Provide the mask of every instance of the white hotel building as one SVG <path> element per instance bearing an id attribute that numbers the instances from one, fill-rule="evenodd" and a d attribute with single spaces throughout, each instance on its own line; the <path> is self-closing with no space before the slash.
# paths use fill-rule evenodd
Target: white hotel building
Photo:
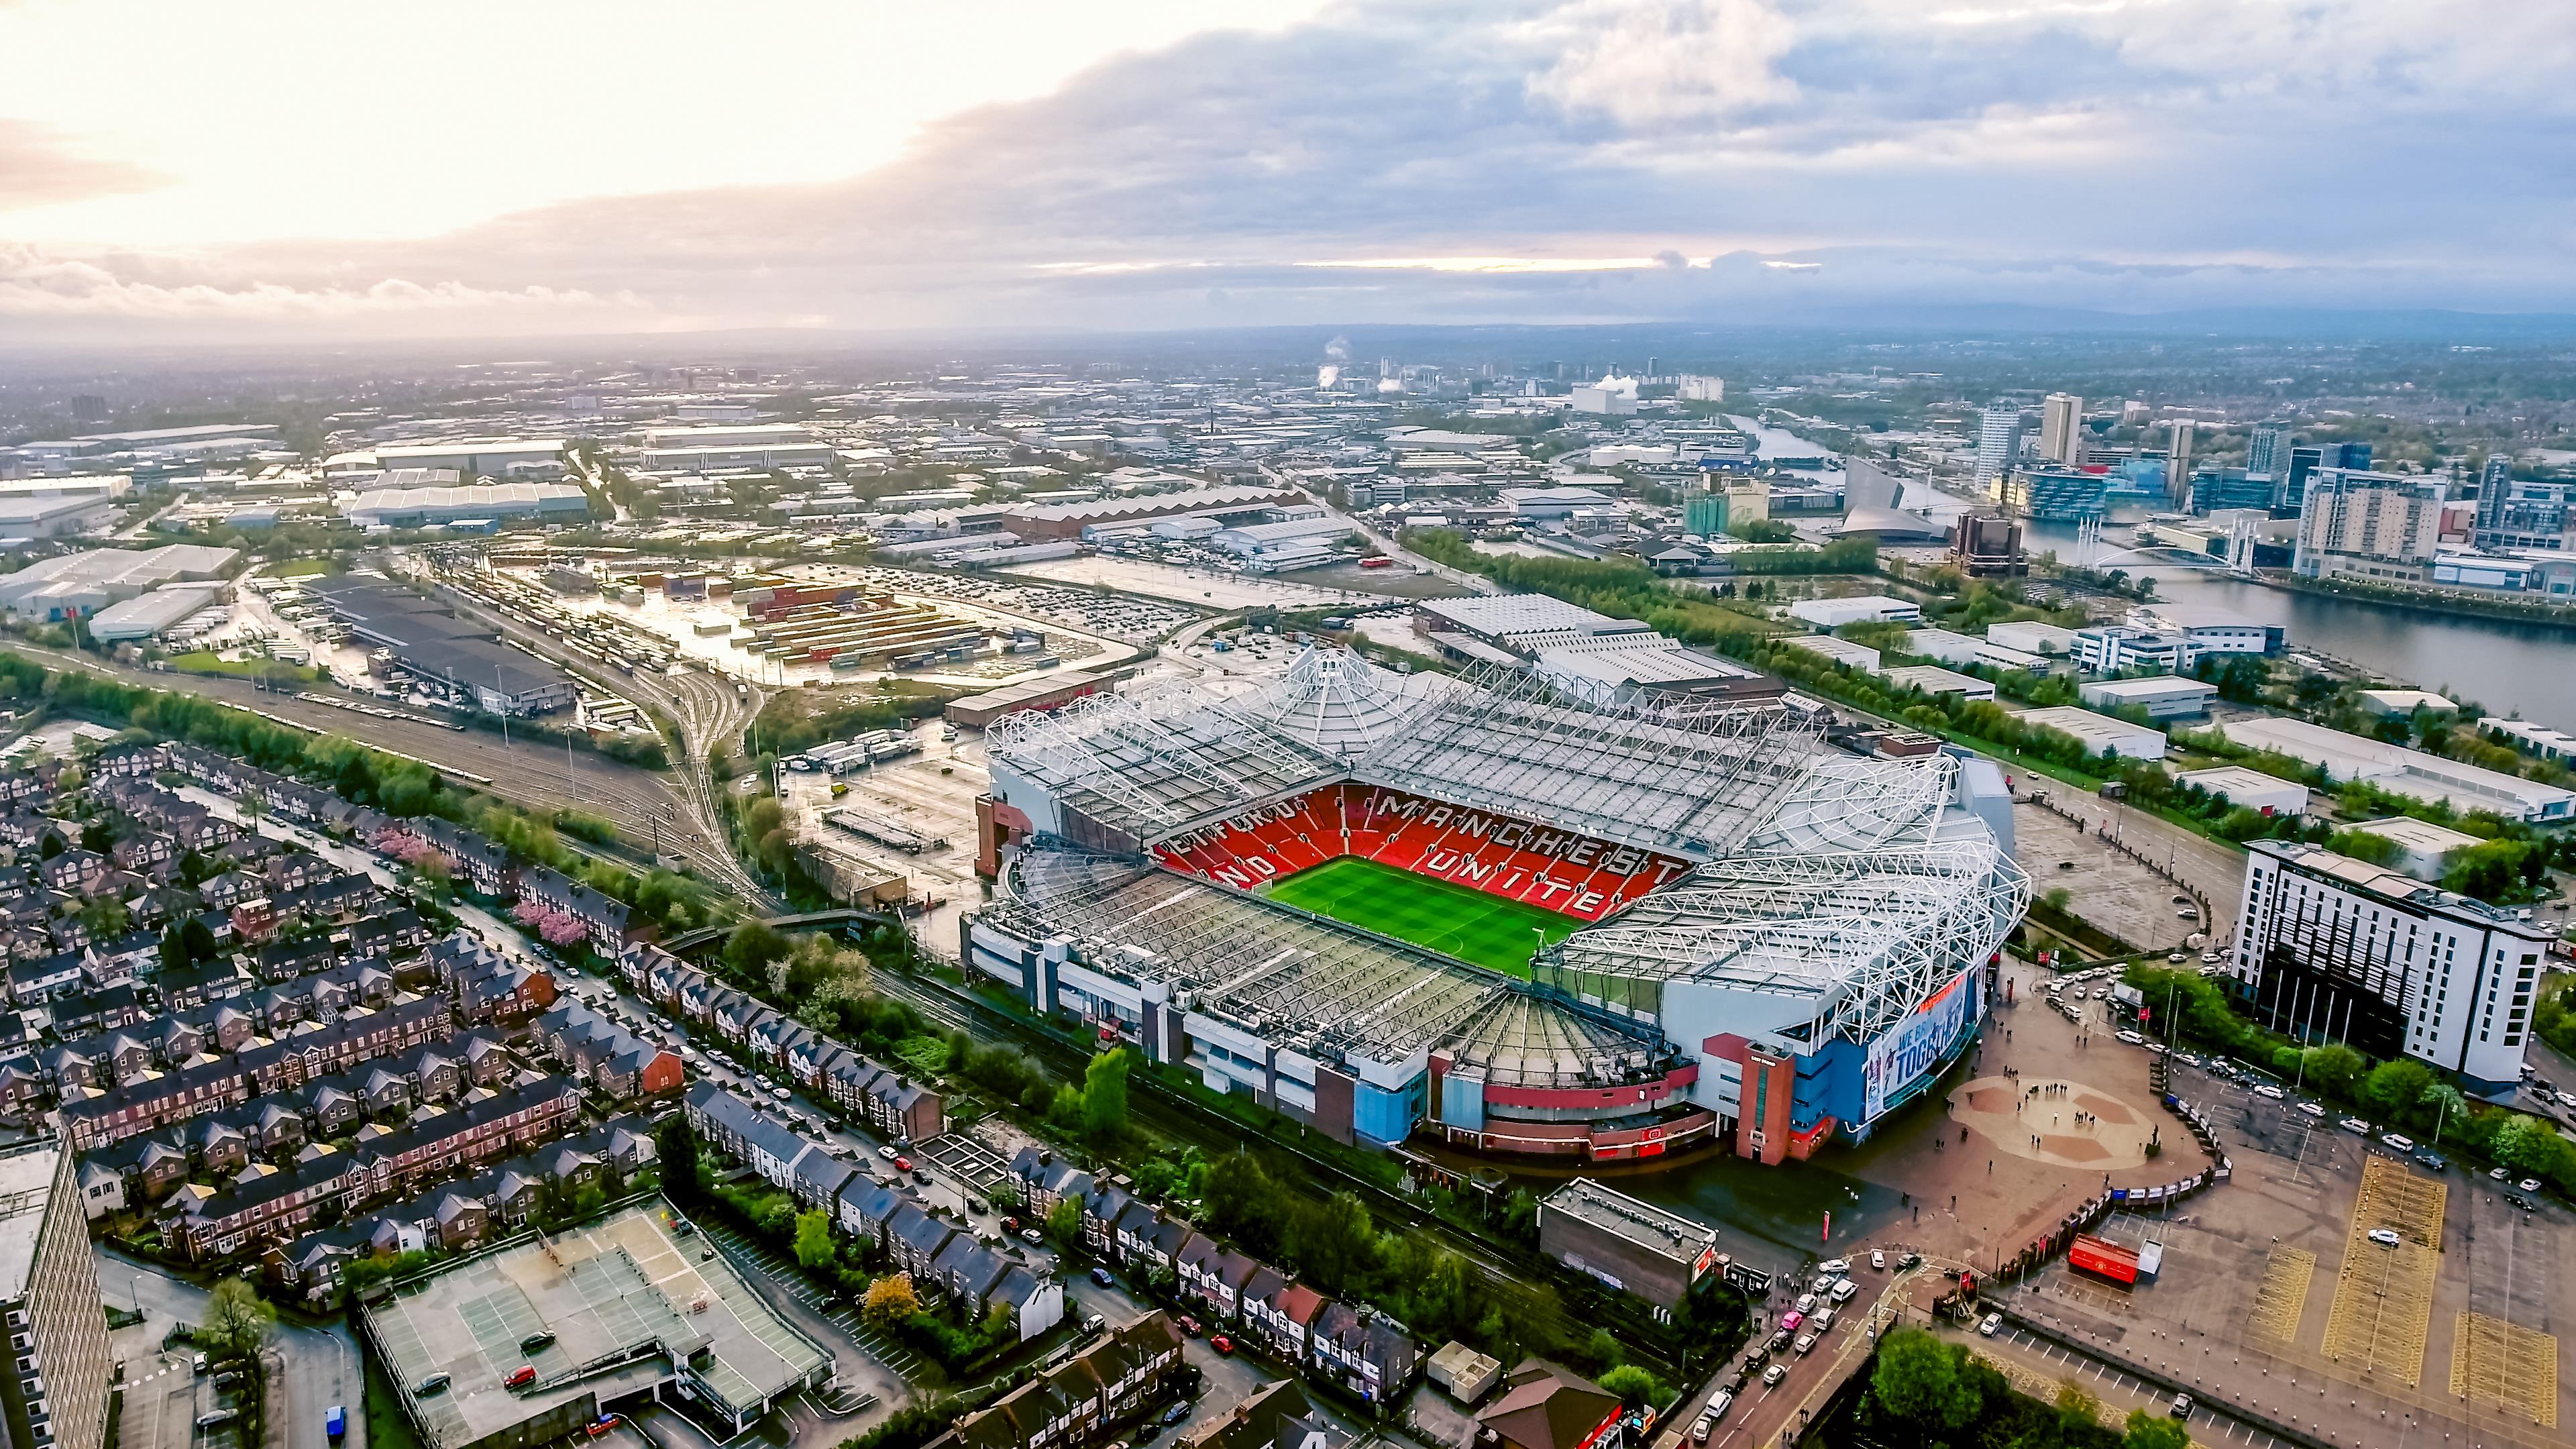
<path id="1" fill-rule="evenodd" d="M 2493 907 L 2440 890 L 2406 875 L 2308 844 L 2252 841 L 2230 972 L 2256 1020 L 2304 1041 L 2345 1043 L 2377 1060 L 2411 1056 L 2456 1077 L 2472 1093 L 2494 1097 L 2516 1087 L 2530 1032 L 2530 1014 L 2553 931 Z"/>

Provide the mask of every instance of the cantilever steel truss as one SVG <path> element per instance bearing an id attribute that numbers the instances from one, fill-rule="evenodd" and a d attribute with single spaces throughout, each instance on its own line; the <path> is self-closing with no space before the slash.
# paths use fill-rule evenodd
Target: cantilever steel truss
<path id="1" fill-rule="evenodd" d="M 1305 746 L 1347 758 L 1360 755 L 1398 735 L 1432 695 L 1452 686 L 1447 676 L 1431 673 L 1401 675 L 1378 669 L 1357 654 L 1335 649 L 1307 648 L 1295 659 L 1277 682 L 1243 703 L 1243 712 L 1284 733 Z"/>
<path id="2" fill-rule="evenodd" d="M 1533 966 L 1534 977 L 1579 999 L 1624 1008 L 1659 1007 L 1666 982 L 1711 982 L 1751 993 L 1817 1000 L 1807 1039 L 1838 1035 L 1863 1043 L 1923 1004 L 1929 993 L 1997 948 L 2030 902 L 2030 880 L 1984 832 L 1945 842 L 1934 836 L 1941 799 L 1924 797 L 1917 782 L 1893 779 L 1888 797 L 1833 815 L 1810 816 L 1798 830 L 1766 830 L 1749 851 L 1704 865 L 1670 890 L 1650 895 L 1599 926 L 1567 936 Z M 1818 771 L 1814 795 L 1853 784 L 1851 771 Z M 1911 823 L 1890 807 L 1908 794 L 1923 805 Z M 1918 771 L 1942 780 L 1946 771 Z"/>
<path id="3" fill-rule="evenodd" d="M 1534 670 L 1492 665 L 1466 676 L 1460 687 L 1431 702 L 1353 767 L 1354 777 L 1464 804 L 1542 820 L 1609 840 L 1703 858 L 1729 850 L 1758 824 L 1804 770 L 1818 747 L 1824 722 L 1822 714 L 1787 704 L 1738 702 L 1717 708 L 1695 699 L 1663 700 L 1649 693 L 1627 703 L 1599 703 L 1571 695 Z"/>
<path id="4" fill-rule="evenodd" d="M 1337 777 L 1340 763 L 1212 696 L 1186 687 L 1148 696 L 1095 694 L 1053 713 L 1022 711 L 997 720 L 987 735 L 990 754 L 1051 790 L 1063 802 L 1094 819 L 1147 839 Z"/>

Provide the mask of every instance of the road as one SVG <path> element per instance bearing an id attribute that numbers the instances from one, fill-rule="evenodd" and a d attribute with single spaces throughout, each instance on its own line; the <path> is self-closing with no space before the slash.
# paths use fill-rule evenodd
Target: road
<path id="1" fill-rule="evenodd" d="M 161 1354 L 159 1347 L 173 1324 L 197 1325 L 203 1318 L 209 1291 L 103 1247 L 95 1253 L 102 1302 L 143 1312 L 145 1324 L 116 1333 L 129 1388 L 119 1437 L 122 1449 L 193 1449 L 195 1415 L 214 1406 L 213 1385 L 193 1372 L 188 1353 Z M 271 1342 L 284 1370 L 270 1389 L 270 1422 L 284 1428 L 284 1449 L 332 1449 L 324 1429 L 324 1410 L 336 1404 L 348 1409 L 348 1430 L 340 1449 L 365 1449 L 362 1360 L 347 1324 L 308 1327 L 280 1319 Z"/>
<path id="2" fill-rule="evenodd" d="M 1328 515 L 1345 524 L 1386 554 L 1480 595 L 1498 595 L 1506 591 L 1503 586 L 1489 578 L 1452 567 L 1406 549 L 1397 538 L 1387 535 L 1335 507 L 1323 495 L 1307 494 Z M 1261 469 L 1266 479 L 1274 485 L 1286 489 L 1298 489 L 1300 484 L 1263 463 Z"/>

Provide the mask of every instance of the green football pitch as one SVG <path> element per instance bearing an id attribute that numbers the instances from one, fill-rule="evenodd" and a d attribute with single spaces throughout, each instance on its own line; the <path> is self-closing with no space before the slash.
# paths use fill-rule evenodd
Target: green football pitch
<path id="1" fill-rule="evenodd" d="M 1267 892 L 1274 900 L 1516 976 L 1525 977 L 1542 935 L 1549 944 L 1575 931 L 1583 923 L 1571 917 L 1356 857 L 1344 857 L 1273 883 Z"/>

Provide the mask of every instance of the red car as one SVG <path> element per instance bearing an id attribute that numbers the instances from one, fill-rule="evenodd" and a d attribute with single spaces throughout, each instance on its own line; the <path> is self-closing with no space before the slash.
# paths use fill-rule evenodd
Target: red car
<path id="1" fill-rule="evenodd" d="M 511 1374 L 505 1381 L 505 1387 L 516 1389 L 532 1383 L 538 1374 L 534 1366 L 524 1366 Z"/>
<path id="2" fill-rule="evenodd" d="M 1223 1334 L 1218 1334 L 1209 1340 L 1212 1347 L 1221 1355 L 1227 1355 L 1232 1353 L 1234 1346 L 1230 1338 Z"/>
<path id="3" fill-rule="evenodd" d="M 894 1164 L 899 1172 L 907 1173 L 912 1170 L 912 1164 L 907 1157 L 899 1156 L 894 1159 Z"/>
<path id="4" fill-rule="evenodd" d="M 1016 1233 L 1021 1225 L 1016 1216 L 1003 1216 L 1000 1221 L 1002 1229 L 1008 1233 Z"/>
<path id="5" fill-rule="evenodd" d="M 1198 1337 L 1202 1335 L 1203 1329 L 1202 1325 L 1192 1317 L 1184 1315 L 1177 1319 L 1178 1324 L 1189 1337 Z"/>

